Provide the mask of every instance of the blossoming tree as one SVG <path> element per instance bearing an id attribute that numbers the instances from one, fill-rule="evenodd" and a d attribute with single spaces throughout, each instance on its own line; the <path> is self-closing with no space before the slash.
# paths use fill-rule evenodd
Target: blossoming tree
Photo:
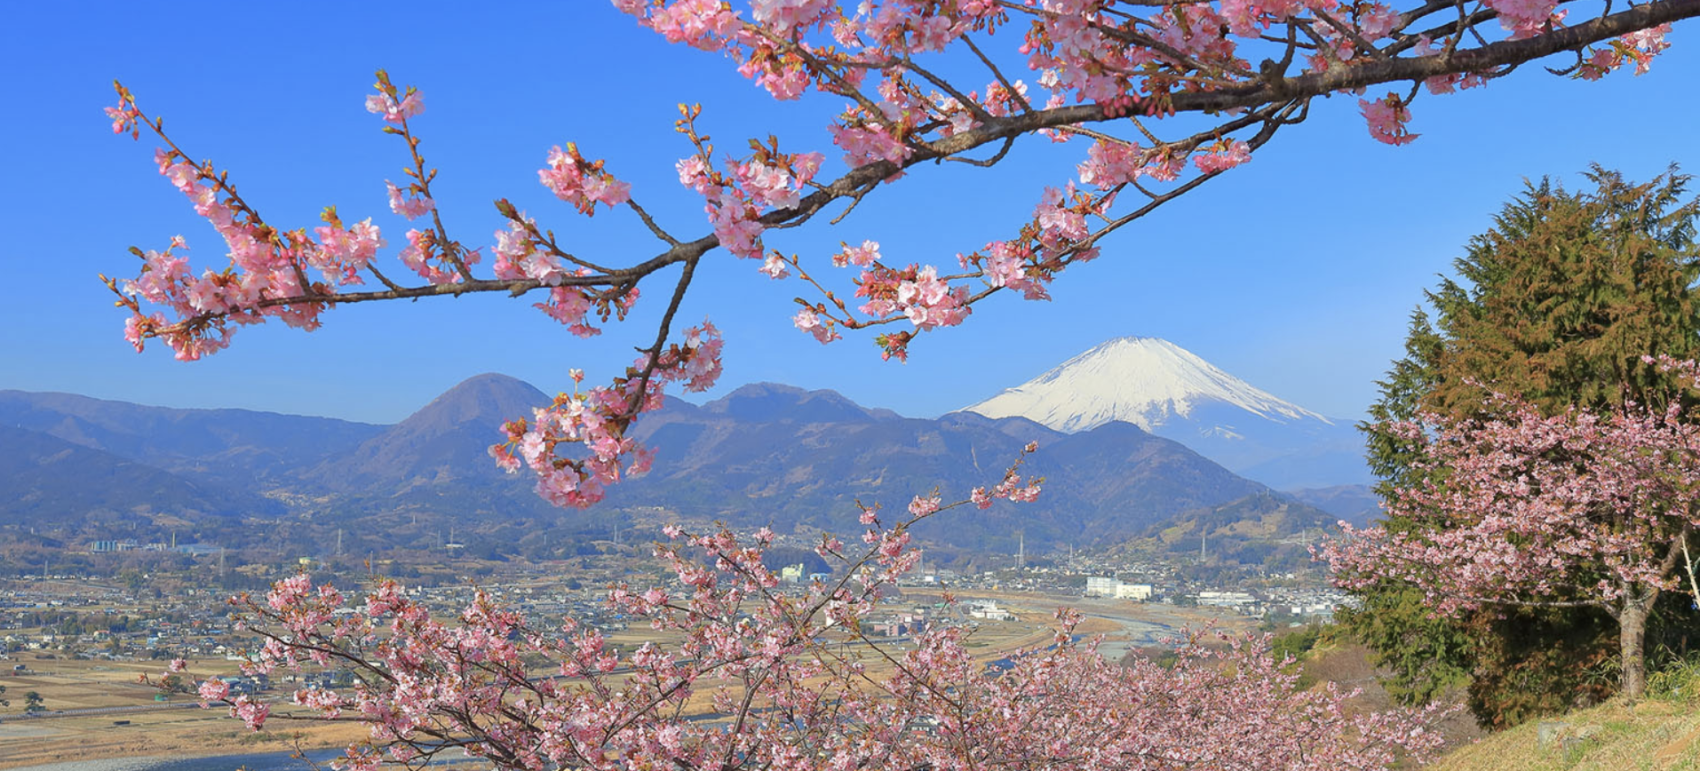
<path id="1" fill-rule="evenodd" d="M 182 238 L 161 251 L 132 250 L 144 262 L 137 278 L 106 281 L 130 314 L 125 335 L 138 349 L 155 338 L 190 360 L 224 349 L 238 327 L 275 319 L 311 331 L 334 305 L 494 292 L 536 296 L 536 307 L 577 335 L 595 335 L 638 303 L 640 285 L 668 281 L 659 322 L 622 378 L 558 396 L 551 406 L 509 423 L 495 461 L 534 472 L 540 494 L 563 507 L 586 507 L 653 458 L 625 435 L 633 419 L 661 404 L 665 384 L 704 390 L 720 375 L 721 336 L 709 321 L 677 331 L 675 315 L 701 261 L 719 250 L 805 288 L 791 323 L 826 344 L 853 330 L 875 330 L 884 357 L 904 358 L 919 333 L 964 323 L 978 303 L 1008 290 L 1038 300 L 1063 270 L 1098 256 L 1102 238 L 1245 162 L 1330 94 L 1356 97 L 1374 140 L 1404 145 L 1417 98 L 1483 86 L 1527 62 L 1565 53 L 1559 73 L 1591 80 L 1628 65 L 1645 72 L 1674 22 L 1700 14 L 1700 0 L 1661 0 L 1574 16 L 1556 0 L 1412 0 L 1397 7 L 1377 0 L 868 0 L 852 7 L 830 0 L 616 0 L 615 6 L 673 42 L 723 54 L 778 100 L 816 91 L 845 100 L 828 130 L 834 157 L 770 137 L 730 155 L 700 132 L 701 106 L 680 106 L 678 181 L 702 201 L 707 224 L 659 222 L 614 171 L 573 143 L 547 152 L 539 181 L 583 217 L 621 212 L 654 238 L 650 251 L 588 255 L 503 199 L 495 204 L 507 224 L 487 243 L 461 241 L 431 192 L 437 173 L 419 152 L 423 95 L 380 74 L 367 106 L 403 144 L 406 179 L 386 186 L 392 213 L 417 223 L 398 238 L 328 207 L 313 228 L 270 224 L 213 163 L 197 160 L 120 84 L 114 132 L 157 135 L 156 166 L 225 239 L 230 261 L 220 268 L 191 268 Z M 759 559 L 769 535 L 671 533 L 659 555 L 674 567 L 676 587 L 616 587 L 609 601 L 684 640 L 618 654 L 591 628 L 535 629 L 488 601 L 475 602 L 453 625 L 434 619 L 392 585 L 380 585 L 351 616 L 336 590 L 293 578 L 245 606 L 252 629 L 269 640 L 256 667 L 335 663 L 362 673 L 353 693 L 301 690 L 295 699 L 327 717 L 370 724 L 371 742 L 351 749 L 345 762 L 365 769 L 384 757 L 412 763 L 460 746 L 510 768 L 1245 768 L 1384 768 L 1406 751 L 1420 757 L 1435 745 L 1422 713 L 1352 714 L 1334 689 L 1306 692 L 1253 642 L 1221 655 L 1189 645 L 1173 673 L 1147 663 L 1117 669 L 1076 644 L 1066 617 L 1053 650 L 1032 652 L 995 676 L 968 655 L 957 631 L 933 629 L 902 655 L 856 642 L 876 591 L 915 561 L 908 526 L 949 507 L 923 496 L 894 524 L 867 510 L 862 553 L 826 538 L 819 551 L 841 561 L 836 580 L 784 595 Z M 831 255 L 786 254 L 764 246 L 764 233 L 845 214 L 867 196 L 941 161 L 992 167 L 1019 142 L 1078 140 L 1086 144 L 1075 172 L 1039 192 L 1031 220 L 1012 224 L 1006 238 L 967 249 L 952 267 L 892 264 L 866 233 Z M 1038 487 L 1014 470 L 964 502 L 1031 499 Z M 722 725 L 689 720 L 686 707 L 702 687 Z M 267 719 L 268 705 L 238 696 L 232 709 L 255 727 Z M 393 239 L 400 267 L 379 259 Z M 230 696 L 210 681 L 205 698 Z"/>
<path id="2" fill-rule="evenodd" d="M 302 575 L 279 582 L 264 598 L 235 598 L 246 624 L 266 642 L 245 669 L 264 671 L 316 666 L 343 668 L 359 678 L 354 689 L 301 688 L 291 698 L 302 710 L 281 716 L 252 695 L 233 696 L 227 683 L 208 678 L 199 693 L 256 728 L 281 718 L 360 721 L 370 733 L 334 762 L 343 769 L 370 770 L 387 761 L 418 768 L 444 752 L 463 750 L 505 769 L 963 769 L 1005 767 L 1036 769 L 1386 769 L 1402 757 L 1425 760 L 1439 743 L 1434 710 L 1364 713 L 1334 686 L 1305 691 L 1257 637 L 1214 652 L 1189 639 L 1172 669 L 1144 659 L 1126 667 L 1107 661 L 1073 634 L 1078 616 L 1062 614 L 1051 648 L 1018 654 L 1006 669 L 990 668 L 970 650 L 963 627 L 939 625 L 916 636 L 912 649 L 896 652 L 865 635 L 862 625 L 882 591 L 920 559 L 907 536 L 913 524 L 950 508 L 1000 498 L 1029 499 L 1037 488 L 1011 468 L 1000 483 L 952 504 L 922 495 L 894 523 L 865 508 L 862 550 L 825 536 L 818 551 L 836 564 L 835 578 L 788 593 L 761 559 L 772 532 L 694 534 L 670 527 L 658 553 L 677 579 L 670 586 L 614 587 L 611 606 L 653 626 L 662 641 L 621 652 L 595 628 L 568 621 L 559 628 L 539 629 L 482 595 L 450 622 L 435 618 L 391 581 L 380 583 L 359 603 Z"/>
<path id="3" fill-rule="evenodd" d="M 1506 399 L 1496 417 L 1464 420 L 1435 418 L 1398 427 L 1408 440 L 1421 443 L 1416 465 L 1421 482 L 1395 489 L 1386 502 L 1390 516 L 1410 525 L 1397 531 L 1382 527 L 1348 533 L 1324 549 L 1340 586 L 1361 589 L 1383 579 L 1403 580 L 1420 588 L 1438 612 L 1500 604 L 1601 607 L 1618 622 L 1621 648 L 1621 693 L 1630 700 L 1641 698 L 1645 689 L 1644 636 L 1648 614 L 1661 592 L 1678 588 L 1685 576 L 1697 596 L 1689 541 L 1700 520 L 1700 427 L 1685 419 L 1683 401 L 1674 397 L 1666 409 L 1651 409 L 1631 403 L 1610 415 L 1576 407 L 1546 418 L 1532 404 Z M 1687 383 L 1696 384 L 1694 363 L 1681 364 Z"/>

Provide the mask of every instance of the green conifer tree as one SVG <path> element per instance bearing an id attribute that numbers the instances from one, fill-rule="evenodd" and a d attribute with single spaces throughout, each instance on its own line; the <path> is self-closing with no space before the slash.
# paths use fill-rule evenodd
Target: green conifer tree
<path id="1" fill-rule="evenodd" d="M 1574 194 L 1546 179 L 1529 186 L 1494 217 L 1492 229 L 1472 239 L 1455 265 L 1457 275 L 1426 295 L 1436 321 L 1420 309 L 1412 317 L 1404 358 L 1394 362 L 1363 428 L 1380 495 L 1416 482 L 1411 444 L 1381 428 L 1388 421 L 1412 420 L 1423 410 L 1456 416 L 1480 414 L 1488 390 L 1518 395 L 1554 412 L 1573 405 L 1605 410 L 1629 399 L 1644 403 L 1672 383 L 1641 358 L 1646 355 L 1700 358 L 1700 254 L 1694 239 L 1700 201 L 1681 201 L 1689 178 L 1673 169 L 1650 182 L 1635 185 L 1596 165 L 1586 176 L 1596 189 Z M 1607 671 L 1617 641 L 1603 612 L 1590 609 L 1489 608 L 1453 619 L 1432 618 L 1415 590 L 1387 583 L 1362 594 L 1360 609 L 1343 614 L 1342 621 L 1391 672 L 1389 691 L 1404 703 L 1427 702 L 1451 685 L 1468 682 L 1471 709 L 1485 725 L 1504 726 L 1608 696 L 1616 679 Z M 1667 640 L 1666 649 L 1700 637 L 1700 615 L 1688 610 L 1690 598 L 1671 594 L 1656 612 L 1648 640 Z"/>

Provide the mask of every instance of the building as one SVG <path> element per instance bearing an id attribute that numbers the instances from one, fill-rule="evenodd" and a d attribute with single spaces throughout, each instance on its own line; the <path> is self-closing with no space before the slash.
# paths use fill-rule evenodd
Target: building
<path id="1" fill-rule="evenodd" d="M 1122 583 L 1118 579 L 1110 577 L 1101 577 L 1093 576 L 1086 579 L 1085 596 L 1094 597 L 1114 597 Z"/>
<path id="2" fill-rule="evenodd" d="M 972 618 L 999 621 L 1017 621 L 1017 616 L 1005 609 L 999 608 L 994 600 L 969 600 L 968 605 L 968 613 Z"/>
<path id="3" fill-rule="evenodd" d="M 1154 594 L 1154 587 L 1150 584 L 1135 584 L 1119 583 L 1114 592 L 1114 597 L 1118 599 L 1130 599 L 1140 601 L 1150 600 Z"/>

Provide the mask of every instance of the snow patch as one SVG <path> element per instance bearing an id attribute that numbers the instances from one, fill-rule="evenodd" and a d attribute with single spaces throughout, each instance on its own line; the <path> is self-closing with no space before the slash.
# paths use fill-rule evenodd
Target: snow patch
<path id="1" fill-rule="evenodd" d="M 1277 425 L 1311 421 L 1332 425 L 1327 418 L 1257 389 L 1171 342 L 1157 338 L 1125 337 L 1104 342 L 1030 381 L 965 409 L 993 419 L 1020 416 L 1065 433 L 1084 432 L 1113 421 L 1130 422 L 1150 432 L 1175 420 L 1185 421 L 1199 408 L 1216 404 L 1232 405 Z M 1216 426 L 1212 432 L 1223 438 L 1239 436 L 1231 426 Z"/>

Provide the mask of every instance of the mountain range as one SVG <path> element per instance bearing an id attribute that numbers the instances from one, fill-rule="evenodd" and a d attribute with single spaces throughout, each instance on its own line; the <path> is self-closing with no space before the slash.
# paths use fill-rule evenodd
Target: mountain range
<path id="1" fill-rule="evenodd" d="M 748 385 L 700 406 L 674 399 L 635 423 L 633 436 L 659 450 L 653 471 L 612 488 L 608 501 L 589 512 L 560 512 L 534 496 L 528 478 L 500 473 L 486 454 L 504 420 L 526 416 L 551 398 L 523 381 L 494 373 L 471 377 L 392 427 L 253 411 L 158 408 L 66 394 L 0 391 L 0 523 L 55 531 L 66 543 L 128 533 L 140 538 L 184 530 L 186 537 L 251 540 L 257 532 L 303 531 L 293 536 L 307 545 L 345 527 L 363 546 L 440 543 L 445 529 L 486 538 L 495 552 L 536 536 L 570 538 L 673 519 L 773 526 L 778 532 L 856 531 L 857 500 L 901 510 L 914 495 L 938 491 L 948 499 L 995 482 L 1029 440 L 1041 445 L 1022 471 L 1047 479 L 1039 502 L 956 513 L 918 529 L 918 537 L 964 550 L 1011 552 L 1022 539 L 1030 550 L 1052 546 L 1106 547 L 1135 537 L 1174 536 L 1173 521 L 1191 522 L 1204 530 L 1236 531 L 1228 520 L 1274 522 L 1283 535 L 1329 525 L 1337 517 L 1230 470 L 1185 445 L 1142 428 L 1183 426 L 1221 404 L 1171 388 L 1164 405 L 1137 414 L 1090 385 L 1093 370 L 1113 378 L 1150 351 L 1182 361 L 1190 355 L 1166 343 L 1134 340 L 1071 360 L 1042 387 L 1006 391 L 1055 398 L 1057 382 L 1081 388 L 1079 414 L 1041 413 L 1064 431 L 1023 416 L 988 416 L 989 406 L 924 420 L 858 404 L 839 394 L 767 383 Z M 1223 374 L 1214 400 L 1243 410 L 1253 406 L 1310 431 L 1333 423 L 1270 397 L 1258 402 Z M 1205 365 L 1181 373 L 1189 386 L 1220 372 Z M 1268 453 L 1273 432 L 1245 429 L 1237 437 L 1263 437 L 1256 450 Z M 1331 493 L 1312 497 L 1326 505 L 1352 496 Z"/>

